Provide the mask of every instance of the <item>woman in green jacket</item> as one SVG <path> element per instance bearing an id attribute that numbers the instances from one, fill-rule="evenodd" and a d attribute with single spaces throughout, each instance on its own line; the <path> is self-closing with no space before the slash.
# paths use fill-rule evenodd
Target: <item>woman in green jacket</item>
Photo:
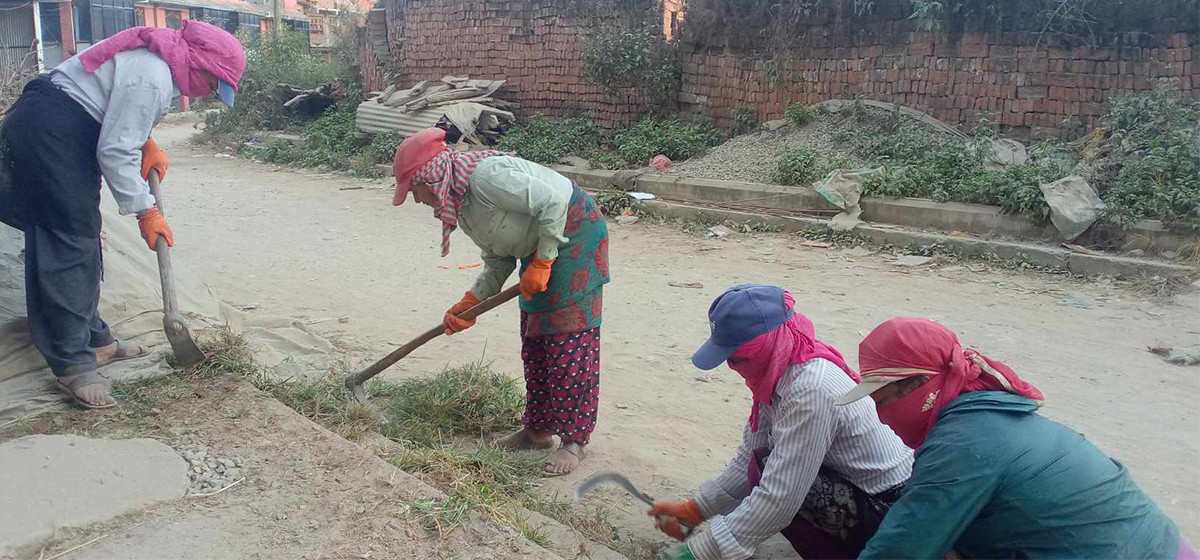
<path id="1" fill-rule="evenodd" d="M 528 398 L 521 430 L 497 441 L 506 448 L 541 449 L 552 447 L 554 435 L 562 441 L 543 469 L 550 476 L 566 474 L 577 468 L 596 423 L 599 389 L 600 332 L 603 285 L 609 282 L 607 225 L 595 200 L 567 178 L 541 165 L 497 151 L 458 152 L 445 145 L 445 130 L 430 127 L 406 138 L 397 150 L 393 165 L 397 184 L 393 205 L 401 205 L 411 190 L 415 201 L 433 208 L 435 217 L 442 222 L 442 256 L 448 255 L 451 232 L 460 227 L 481 249 L 485 267 L 472 287 L 445 314 L 443 324 L 447 334 L 459 333 L 475 323 L 458 318 L 458 314 L 499 292 L 520 261 L 522 357 Z"/>
<path id="2" fill-rule="evenodd" d="M 859 559 L 944 558 L 952 549 L 966 558 L 1196 559 L 1196 552 L 1181 538 L 1177 527 L 1137 485 L 1122 464 L 1110 458 L 1074 430 L 1038 415 L 1042 393 L 1019 377 L 1008 365 L 961 346 L 954 332 L 928 319 L 896 318 L 881 324 L 860 343 L 861 384 L 838 401 L 843 405 L 869 395 L 875 400 L 879 416 L 916 452 L 912 476 Z"/>

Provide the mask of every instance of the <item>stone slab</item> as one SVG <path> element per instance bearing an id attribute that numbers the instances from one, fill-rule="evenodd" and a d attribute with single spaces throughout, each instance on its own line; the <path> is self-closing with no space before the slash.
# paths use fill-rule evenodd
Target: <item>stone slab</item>
<path id="1" fill-rule="evenodd" d="M 49 537 L 59 528 L 80 527 L 119 516 L 155 503 L 182 497 L 189 489 L 188 464 L 174 449 L 152 439 L 104 440 L 71 435 L 36 435 L 21 438 L 0 445 L 0 526 L 0 557 L 8 550 Z"/>

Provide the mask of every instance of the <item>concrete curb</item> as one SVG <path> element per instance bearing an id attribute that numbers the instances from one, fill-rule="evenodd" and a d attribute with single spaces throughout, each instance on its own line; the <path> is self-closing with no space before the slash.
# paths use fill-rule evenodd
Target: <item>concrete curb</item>
<path id="1" fill-rule="evenodd" d="M 569 167 L 555 167 L 562 173 L 586 188 L 599 189 L 618 187 L 648 192 L 662 198 L 687 203 L 716 203 L 743 206 L 743 210 L 754 211 L 756 207 L 765 209 L 833 215 L 840 211 L 811 188 L 691 178 L 680 176 L 618 171 L 591 170 Z M 1036 224 L 1020 216 L 1004 214 L 999 207 L 974 204 L 940 203 L 925 199 L 864 197 L 860 203 L 863 210 L 862 219 L 871 222 L 917 228 L 929 228 L 947 232 L 958 231 L 983 236 L 1004 236 L 1033 241 L 1057 243 L 1057 233 L 1053 226 Z M 1196 237 L 1171 231 L 1156 221 L 1142 221 L 1132 227 L 1128 234 L 1147 250 L 1152 247 L 1162 251 L 1178 251 L 1183 246 L 1197 242 Z"/>
<path id="2" fill-rule="evenodd" d="M 1168 277 L 1190 275 L 1197 271 L 1186 266 L 1149 260 L 1123 257 L 1083 255 L 1061 248 L 1017 242 L 966 238 L 940 234 L 889 228 L 861 224 L 852 231 L 866 237 L 873 243 L 900 246 L 927 246 L 937 244 L 969 256 L 993 255 L 1003 259 L 1022 259 L 1039 266 L 1067 270 L 1073 273 L 1088 276 L 1102 275 L 1120 277 L 1161 276 Z M 815 218 L 765 215 L 731 210 L 709 208 L 655 200 L 643 202 L 644 208 L 653 214 L 672 219 L 699 219 L 712 222 L 726 221 L 760 223 L 779 227 L 782 231 L 792 233 L 807 230 L 832 231 L 828 221 Z"/>

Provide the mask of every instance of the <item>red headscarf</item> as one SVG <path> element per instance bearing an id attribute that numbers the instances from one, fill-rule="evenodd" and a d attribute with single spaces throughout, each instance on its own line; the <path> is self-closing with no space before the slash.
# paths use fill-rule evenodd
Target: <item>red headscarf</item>
<path id="1" fill-rule="evenodd" d="M 1006 391 L 1041 402 L 1043 395 L 1037 388 L 1019 378 L 1015 371 L 1002 362 L 990 358 L 972 349 L 964 349 L 954 332 L 931 320 L 920 318 L 895 318 L 885 322 L 872 331 L 859 345 L 859 363 L 864 377 L 880 376 L 895 377 L 930 376 L 931 380 L 905 396 L 878 409 L 880 419 L 894 430 L 909 447 L 917 449 L 925 439 L 936 420 L 939 411 L 963 392 L 978 391 Z"/>
<path id="2" fill-rule="evenodd" d="M 212 93 L 211 85 L 199 71 L 206 71 L 233 87 L 235 92 L 246 67 L 246 57 L 243 47 L 233 35 L 213 25 L 198 20 L 186 20 L 180 30 L 146 27 L 136 27 L 124 30 L 100 42 L 80 55 L 80 61 L 86 71 L 94 73 L 99 67 L 120 52 L 141 48 L 145 48 L 156 54 L 168 64 L 175 85 L 183 95 L 190 97 L 204 97 Z"/>
<path id="3" fill-rule="evenodd" d="M 441 257 L 449 254 L 451 233 L 457 228 L 461 207 L 470 189 L 469 179 L 478 163 L 488 157 L 511 154 L 490 150 L 484 151 L 460 152 L 447 147 L 418 169 L 413 175 L 411 180 L 429 184 L 432 193 L 439 203 L 433 210 L 435 218 L 443 222 Z"/>
<path id="4" fill-rule="evenodd" d="M 777 383 L 791 364 L 801 364 L 816 358 L 823 358 L 834 363 L 857 382 L 860 376 L 846 364 L 841 354 L 835 349 L 815 339 L 815 329 L 813 323 L 802 314 L 793 312 L 792 317 L 782 325 L 747 342 L 731 355 L 727 365 L 743 377 L 753 396 L 753 408 L 749 419 L 752 432 L 757 432 L 759 407 L 763 404 L 770 404 Z M 784 290 L 784 302 L 787 309 L 792 310 L 794 306 L 794 297 Z"/>

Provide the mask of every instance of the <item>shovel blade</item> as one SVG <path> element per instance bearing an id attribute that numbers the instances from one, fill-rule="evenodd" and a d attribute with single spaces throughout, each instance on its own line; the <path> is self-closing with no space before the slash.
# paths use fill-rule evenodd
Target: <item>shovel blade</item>
<path id="1" fill-rule="evenodd" d="M 205 355 L 193 339 L 182 317 L 175 315 L 166 315 L 164 319 L 164 330 L 173 352 L 177 366 L 183 368 L 190 368 L 201 364 L 207 359 Z"/>

